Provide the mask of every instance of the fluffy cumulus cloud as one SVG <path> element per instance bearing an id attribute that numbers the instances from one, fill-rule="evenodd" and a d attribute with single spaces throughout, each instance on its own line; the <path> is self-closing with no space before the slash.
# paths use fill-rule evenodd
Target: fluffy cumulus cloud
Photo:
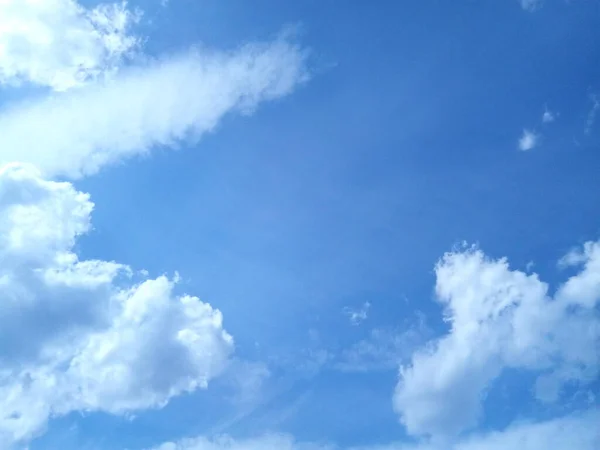
<path id="1" fill-rule="evenodd" d="M 600 447 L 600 429 L 596 426 L 600 421 L 600 412 L 595 410 L 586 413 L 537 423 L 522 423 L 514 424 L 504 430 L 475 435 L 457 442 L 449 447 L 426 443 L 418 444 L 391 444 L 380 446 L 353 448 L 344 449 L 337 446 L 314 443 L 301 443 L 286 435 L 267 435 L 259 438 L 237 441 L 226 437 L 211 440 L 203 437 L 185 439 L 178 442 L 168 442 L 153 450 L 345 450 L 504 450 L 508 449 L 531 450 L 544 450 L 548 449 L 563 450 L 577 449 L 582 450 L 595 450 Z"/>
<path id="2" fill-rule="evenodd" d="M 136 276 L 130 268 L 113 262 L 94 260 L 80 260 L 72 250 L 77 238 L 89 229 L 93 205 L 87 195 L 78 191 L 69 183 L 44 180 L 33 167 L 13 164 L 0 168 L 0 282 L 3 294 L 3 306 L 0 312 L 0 415 L 0 446 L 28 439 L 42 430 L 48 418 L 77 410 L 102 411 L 118 414 L 162 406 L 173 396 L 207 386 L 208 382 L 224 368 L 233 345 L 232 338 L 223 330 L 221 313 L 197 298 L 173 293 L 175 281 L 164 277 L 135 280 Z"/>
<path id="3" fill-rule="evenodd" d="M 139 39 L 130 32 L 132 25 L 138 20 L 139 14 L 128 9 L 125 2 L 101 4 L 89 10 L 73 0 L 0 0 L 0 83 L 12 85 L 26 82 L 49 87 L 58 91 L 63 91 L 115 71 L 124 58 L 133 53 L 140 43 Z"/>
<path id="4" fill-rule="evenodd" d="M 402 368 L 393 402 L 408 432 L 415 435 L 452 436 L 476 425 L 480 417 L 483 393 L 507 369 L 524 370 L 536 375 L 535 392 L 539 401 L 552 402 L 560 399 L 563 387 L 568 383 L 584 385 L 597 379 L 600 369 L 600 316 L 598 307 L 600 299 L 600 242 L 589 242 L 582 249 L 572 252 L 563 259 L 562 265 L 570 265 L 579 270 L 551 295 L 548 286 L 535 275 L 511 269 L 505 259 L 493 260 L 474 247 L 446 254 L 436 267 L 436 295 L 446 309 L 447 319 L 451 327 L 447 335 L 414 354 L 410 363 Z"/>

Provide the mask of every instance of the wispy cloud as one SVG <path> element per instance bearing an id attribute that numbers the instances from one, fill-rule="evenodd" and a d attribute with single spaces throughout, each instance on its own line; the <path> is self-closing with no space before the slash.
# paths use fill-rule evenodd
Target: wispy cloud
<path id="1" fill-rule="evenodd" d="M 591 94 L 590 98 L 592 105 L 587 117 L 585 125 L 584 132 L 587 136 L 590 134 L 595 123 L 598 111 L 600 108 L 600 97 L 596 94 Z"/>
<path id="2" fill-rule="evenodd" d="M 559 114 L 550 110 L 546 107 L 542 116 L 542 122 L 546 124 L 554 122 L 557 118 Z"/>
<path id="3" fill-rule="evenodd" d="M 518 145 L 519 150 L 524 151 L 528 151 L 536 147 L 539 143 L 540 136 L 532 130 L 524 129 L 521 137 L 519 138 Z"/>
<path id="4" fill-rule="evenodd" d="M 543 4 L 543 0 L 519 0 L 521 7 L 525 10 L 531 12 L 538 10 Z"/>
<path id="5" fill-rule="evenodd" d="M 236 359 L 229 364 L 223 376 L 223 377 L 233 390 L 233 394 L 230 398 L 238 407 L 251 407 L 260 402 L 264 394 L 265 384 L 271 376 L 271 372 L 266 364 L 259 362 L 253 362 Z"/>
<path id="6" fill-rule="evenodd" d="M 307 80 L 306 53 L 284 36 L 272 42 L 249 44 L 233 52 L 223 53 L 197 50 L 124 72 L 115 79 L 98 85 L 91 85 L 57 96 L 13 107 L 0 113 L 0 135 L 2 139 L 1 163 L 17 161 L 34 163 L 47 176 L 65 176 L 75 178 L 96 172 L 103 166 L 134 155 L 146 153 L 156 146 L 173 146 L 183 139 L 197 140 L 206 132 L 213 130 L 224 115 L 230 112 L 250 113 L 263 101 L 272 100 L 289 94 L 300 83 Z"/>
<path id="7" fill-rule="evenodd" d="M 371 306 L 370 302 L 365 302 L 361 307 L 357 309 L 348 307 L 345 307 L 343 311 L 345 315 L 347 315 L 352 325 L 358 325 L 364 321 L 368 318 L 368 313 Z"/>
<path id="8" fill-rule="evenodd" d="M 419 316 L 419 320 L 415 323 L 407 323 L 403 328 L 374 328 L 367 338 L 361 340 L 340 352 L 331 362 L 333 367 L 344 372 L 366 372 L 388 370 L 398 370 L 401 364 L 408 361 L 413 353 L 425 343 L 431 336 L 432 332 L 426 324 L 423 316 Z"/>

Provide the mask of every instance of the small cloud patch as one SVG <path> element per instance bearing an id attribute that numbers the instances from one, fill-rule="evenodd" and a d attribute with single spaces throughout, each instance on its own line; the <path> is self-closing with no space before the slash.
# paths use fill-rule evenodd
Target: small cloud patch
<path id="1" fill-rule="evenodd" d="M 354 309 L 348 307 L 344 308 L 344 312 L 348 317 L 352 325 L 359 325 L 368 318 L 368 313 L 371 306 L 370 302 L 366 302 L 358 309 Z"/>
<path id="2" fill-rule="evenodd" d="M 528 151 L 534 148 L 539 145 L 540 136 L 532 130 L 524 129 L 523 133 L 518 142 L 518 146 L 519 150 L 524 151 Z"/>

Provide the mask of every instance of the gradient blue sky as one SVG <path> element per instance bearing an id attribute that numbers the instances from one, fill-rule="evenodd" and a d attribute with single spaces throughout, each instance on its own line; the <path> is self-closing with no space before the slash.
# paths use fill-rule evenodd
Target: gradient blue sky
<path id="1" fill-rule="evenodd" d="M 300 51 L 306 76 L 271 101 L 258 99 L 250 109 L 225 111 L 215 128 L 200 136 L 189 123 L 167 139 L 147 137 L 143 155 L 134 146 L 88 177 L 39 165 L 47 180 L 66 180 L 94 201 L 91 230 L 78 238 L 73 251 L 83 260 L 117 261 L 154 277 L 179 275 L 174 295 L 192 294 L 223 312 L 223 326 L 236 342 L 226 367 L 203 388 L 171 396 L 166 404 L 116 412 L 109 407 L 50 407 L 46 425 L 10 446 L 32 449 L 148 449 L 184 438 L 230 436 L 235 450 L 306 448 L 260 440 L 276 433 L 300 443 L 351 448 L 508 448 L 516 442 L 531 450 L 543 449 L 550 441 L 569 448 L 592 449 L 599 445 L 600 291 L 600 175 L 600 3 L 593 1 L 380 1 L 171 0 L 167 3 L 129 0 L 127 7 L 144 13 L 127 31 L 142 38 L 134 54 L 118 61 L 118 77 L 142 77 L 149 60 L 163 61 L 197 48 L 200 61 L 231 57 L 246 42 L 274 42 L 283 31 L 293 51 Z M 488 295 L 473 265 L 457 289 L 455 313 L 436 300 L 435 286 L 443 283 L 438 260 L 449 252 L 471 258 L 485 252 L 487 264 L 501 267 L 498 258 L 506 257 L 512 271 L 537 274 L 548 286 L 548 301 L 581 305 L 544 321 L 565 330 L 588 328 L 574 344 L 554 337 L 548 361 L 534 360 L 528 352 L 545 352 L 520 335 L 509 338 L 520 350 L 506 350 L 511 344 L 500 338 L 488 358 L 498 318 L 463 354 L 456 343 L 444 358 L 470 361 L 459 381 L 420 386 L 443 370 L 441 343 L 460 328 L 459 312 Z M 31 117 L 36 104 L 64 97 L 75 103 L 100 81 L 91 76 L 67 92 L 21 68 L 5 80 L 0 92 L 0 133 Z M 470 383 L 482 386 L 474 394 L 481 406 L 474 424 L 456 412 L 456 427 L 441 413 L 421 413 L 430 395 L 437 408 L 470 408 Z M 562 377 L 561 395 L 549 402 L 537 399 L 533 389 L 539 376 L 554 371 Z M 24 159 L 36 166 L 45 154 L 72 166 L 60 145 L 45 153 L 43 128 L 32 128 L 40 147 Z M 549 428 L 547 441 L 493 441 L 490 432 L 509 435 L 518 427 L 543 438 L 535 423 Z M 92 126 L 96 109 L 105 109 L 112 120 L 131 121 L 128 110 L 85 97 Z M 500 296 L 529 298 L 529 287 L 491 276 Z M 178 111 L 153 98 L 150 84 L 145 107 L 158 116 L 149 126 L 161 127 L 161 117 Z M 584 274 L 590 293 L 562 294 L 563 283 Z M 586 273 L 557 264 L 567 254 L 582 256 Z M 164 449 L 212 450 L 229 447 L 195 441 Z M 183 108 L 196 88 L 192 79 L 177 92 Z M 584 368 L 581 375 L 566 362 L 583 343 L 587 352 L 572 364 Z M 1 162 L 20 160 L 20 149 L 4 154 L 0 135 Z M 432 361 L 421 366 L 413 359 L 424 353 Z M 69 127 L 58 116 L 47 127 Z M 410 384 L 398 368 L 413 368 Z M 118 137 L 104 139 L 97 147 L 114 145 Z M 586 259 L 576 249 L 590 241 Z M 97 2 L 80 0 L 81 8 L 95 8 Z M 574 421 L 573 430 L 559 421 Z"/>

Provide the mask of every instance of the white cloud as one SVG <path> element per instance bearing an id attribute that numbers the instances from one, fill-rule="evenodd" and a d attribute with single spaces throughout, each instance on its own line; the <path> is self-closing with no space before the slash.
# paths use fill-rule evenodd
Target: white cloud
<path id="1" fill-rule="evenodd" d="M 538 376 L 535 388 L 538 400 L 553 401 L 561 397 L 561 388 L 568 382 L 585 384 L 596 379 L 600 370 L 600 322 L 597 309 L 600 297 L 600 243 L 588 243 L 577 256 L 568 258 L 582 265 L 582 270 L 560 286 L 553 298 L 548 294 L 548 285 L 540 280 L 537 275 L 510 269 L 506 259 L 490 260 L 479 250 L 473 248 L 446 254 L 436 267 L 437 282 L 436 287 L 437 298 L 446 308 L 447 319 L 451 326 L 449 333 L 413 355 L 410 365 L 403 367 L 394 397 L 394 404 L 408 432 L 415 435 L 450 436 L 476 425 L 480 417 L 482 397 L 487 388 L 507 368 L 530 371 Z"/>
<path id="2" fill-rule="evenodd" d="M 347 315 L 352 325 L 358 325 L 364 321 L 368 318 L 368 313 L 371 306 L 370 302 L 365 302 L 359 309 L 355 309 L 348 307 L 344 308 L 343 312 Z"/>
<path id="3" fill-rule="evenodd" d="M 545 450 L 549 449 L 560 450 L 595 450 L 600 448 L 600 430 L 597 426 L 600 421 L 600 413 L 594 409 L 585 413 L 565 417 L 538 423 L 516 423 L 504 430 L 470 436 L 449 446 L 437 446 L 425 443 L 417 444 L 391 444 L 378 446 L 354 447 L 346 448 L 346 450 L 504 450 L 508 449 L 531 450 Z M 200 437 L 162 444 L 153 450 L 343 450 L 342 447 L 324 444 L 296 442 L 291 435 L 266 435 L 255 439 L 238 440 L 228 437 L 213 439 Z"/>
<path id="4" fill-rule="evenodd" d="M 586 242 L 581 249 L 575 249 L 568 253 L 561 261 L 563 266 L 583 267 L 579 274 L 570 278 L 557 292 L 556 297 L 563 302 L 589 309 L 593 309 L 600 297 L 600 242 Z"/>
<path id="5" fill-rule="evenodd" d="M 77 191 L 70 183 L 46 181 L 31 167 L 14 164 L 0 168 L 0 282 L 3 294 L 3 305 L 0 318 L 0 447 L 6 448 L 15 442 L 28 439 L 42 431 L 49 418 L 78 410 L 118 414 L 162 406 L 173 396 L 207 386 L 208 381 L 223 371 L 233 345 L 232 338 L 223 330 L 221 313 L 195 297 L 173 294 L 175 282 L 164 276 L 133 282 L 130 268 L 113 262 L 94 260 L 81 261 L 73 252 L 76 238 L 90 229 L 90 216 L 93 206 L 87 195 Z"/>
<path id="6" fill-rule="evenodd" d="M 542 122 L 545 123 L 550 123 L 555 121 L 558 116 L 558 113 L 551 111 L 547 108 L 546 108 L 542 116 Z"/>
<path id="7" fill-rule="evenodd" d="M 508 449 L 531 450 L 542 450 L 546 449 L 567 450 L 572 449 L 591 450 L 600 448 L 600 429 L 598 425 L 600 421 L 600 413 L 595 409 L 582 414 L 577 414 L 540 423 L 526 423 L 514 424 L 506 430 L 499 432 L 494 432 L 469 438 L 456 445 L 456 450 L 503 450 Z"/>
<path id="8" fill-rule="evenodd" d="M 100 167 L 131 156 L 145 153 L 155 146 L 172 146 L 184 138 L 198 139 L 203 133 L 213 130 L 227 112 L 251 113 L 261 101 L 276 99 L 290 93 L 298 84 L 306 79 L 305 53 L 284 36 L 271 43 L 247 45 L 234 52 L 224 53 L 197 50 L 178 57 L 121 72 L 115 79 L 98 84 L 90 85 L 33 103 L 20 105 L 0 113 L 0 134 L 2 141 L 0 163 L 19 161 L 35 164 L 47 176 L 60 176 L 77 177 L 96 172 Z"/>
<path id="9" fill-rule="evenodd" d="M 525 129 L 524 128 L 523 133 L 518 142 L 518 146 L 520 150 L 525 151 L 531 150 L 538 145 L 539 141 L 539 135 L 533 131 Z"/>
<path id="10" fill-rule="evenodd" d="M 541 7 L 543 3 L 543 0 L 519 0 L 521 6 L 524 10 L 532 12 L 535 11 Z"/>
<path id="11" fill-rule="evenodd" d="M 0 84 L 16 84 L 27 82 L 50 87 L 59 92 L 98 78 L 105 74 L 114 72 L 125 56 L 132 54 L 140 43 L 140 39 L 130 33 L 131 26 L 138 20 L 139 14 L 129 10 L 125 2 L 102 4 L 90 10 L 73 0 L 0 0 Z"/>

